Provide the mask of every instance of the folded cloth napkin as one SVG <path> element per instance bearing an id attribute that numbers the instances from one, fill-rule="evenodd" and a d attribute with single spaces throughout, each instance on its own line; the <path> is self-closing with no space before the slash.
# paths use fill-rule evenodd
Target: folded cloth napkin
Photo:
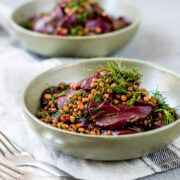
<path id="1" fill-rule="evenodd" d="M 147 156 L 132 160 L 112 162 L 100 162 L 80 159 L 69 156 L 64 153 L 55 151 L 43 144 L 26 123 L 25 118 L 21 115 L 20 100 L 20 96 L 22 91 L 25 86 L 33 77 L 39 73 L 57 65 L 71 61 L 73 59 L 51 59 L 43 61 L 21 49 L 17 48 L 18 46 L 4 31 L 0 30 L 0 84 L 1 82 L 0 89 L 0 129 L 20 145 L 27 149 L 34 154 L 36 158 L 50 162 L 54 164 L 78 178 L 85 179 L 97 180 L 101 179 L 106 180 L 114 180 L 118 179 L 125 180 L 136 179 L 156 173 L 166 171 L 180 166 L 180 139 L 177 140 L 172 144 L 167 147 Z"/>

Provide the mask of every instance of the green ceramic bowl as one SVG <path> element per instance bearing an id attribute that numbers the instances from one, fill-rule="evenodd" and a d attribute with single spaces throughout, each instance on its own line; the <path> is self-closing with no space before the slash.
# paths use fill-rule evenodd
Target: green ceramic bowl
<path id="1" fill-rule="evenodd" d="M 72 36 L 60 37 L 53 35 L 48 35 L 35 32 L 26 29 L 20 26 L 20 24 L 40 12 L 48 12 L 52 10 L 56 4 L 57 0 L 38 0 L 36 1 L 28 2 L 15 10 L 11 16 L 11 24 L 17 38 L 23 45 L 26 48 L 33 52 L 43 56 L 53 57 L 56 56 L 63 56 L 86 57 L 90 57 L 105 56 L 113 53 L 117 51 L 126 44 L 133 38 L 137 31 L 140 21 L 140 16 L 138 11 L 135 7 L 128 5 L 118 4 L 119 7 L 114 13 L 115 16 L 123 15 L 131 20 L 132 24 L 126 28 L 113 32 L 100 35 L 93 36 L 85 36 L 81 37 L 77 36 Z"/>
<path id="2" fill-rule="evenodd" d="M 95 58 L 97 59 L 92 59 L 56 67 L 46 72 L 41 74 L 31 81 L 25 89 L 22 101 L 22 109 L 30 125 L 41 139 L 49 145 L 70 155 L 82 158 L 98 160 L 121 160 L 135 158 L 147 154 L 165 146 L 177 138 L 180 134 L 180 119 L 171 124 L 164 127 L 146 132 L 134 134 L 132 135 L 108 136 L 88 135 L 75 133 L 55 128 L 39 120 L 35 115 L 37 112 L 40 105 L 40 98 L 43 91 L 50 86 L 57 86 L 59 82 L 69 82 L 78 81 L 89 76 L 92 72 L 83 71 L 84 68 L 96 68 L 100 64 L 106 66 L 107 61 L 114 60 L 111 58 Z M 136 67 L 143 76 L 143 86 L 150 90 L 156 90 L 158 85 L 159 90 L 164 92 L 168 99 L 168 101 L 172 107 L 179 105 L 180 99 L 180 86 L 176 84 L 180 84 L 180 75 L 174 73 L 168 70 L 152 64 L 139 60 L 126 59 L 122 58 L 121 60 L 123 65 L 127 67 Z"/>

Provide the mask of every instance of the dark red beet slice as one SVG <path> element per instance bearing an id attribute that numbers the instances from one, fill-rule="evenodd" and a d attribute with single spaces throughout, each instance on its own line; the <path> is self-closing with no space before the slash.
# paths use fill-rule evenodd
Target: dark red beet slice
<path id="1" fill-rule="evenodd" d="M 93 28 L 95 28 L 100 27 L 102 31 L 102 33 L 106 33 L 111 31 L 111 27 L 110 23 L 109 23 L 105 20 L 102 18 L 98 18 L 94 20 L 89 20 L 87 21 L 85 26 L 90 29 Z"/>
<path id="2" fill-rule="evenodd" d="M 57 6 L 56 9 L 52 12 L 53 13 L 49 15 L 49 17 L 51 21 L 51 22 L 56 21 L 61 21 L 59 20 L 63 19 L 64 15 L 63 11 L 61 7 Z"/>
<path id="3" fill-rule="evenodd" d="M 115 133 L 117 135 L 122 135 L 129 134 L 133 134 L 137 132 L 135 131 L 126 129 L 122 129 L 120 130 L 116 130 Z"/>
<path id="4" fill-rule="evenodd" d="M 89 90 L 93 88 L 91 88 L 91 83 L 93 78 L 100 78 L 100 75 L 101 71 L 96 73 L 91 77 L 90 78 L 86 78 L 82 80 L 79 82 L 80 86 L 80 90 L 81 89 Z"/>
<path id="5" fill-rule="evenodd" d="M 122 22 L 127 26 L 131 24 L 131 23 L 127 18 L 123 17 L 119 17 L 118 20 L 118 21 Z"/>
<path id="6" fill-rule="evenodd" d="M 43 92 L 43 96 L 45 93 L 53 94 L 57 94 L 60 93 L 60 89 L 59 88 L 55 86 L 52 86 L 48 88 Z"/>
<path id="7" fill-rule="evenodd" d="M 115 131 L 112 131 L 113 135 L 119 135 L 132 134 L 140 132 L 144 132 L 144 128 L 142 127 L 135 127 L 136 130 L 128 129 L 119 129 Z"/>
<path id="8" fill-rule="evenodd" d="M 87 89 L 92 89 L 91 86 L 92 78 L 86 78 L 84 79 L 79 82 L 80 86 L 80 89 L 84 89 L 89 90 Z"/>
<path id="9" fill-rule="evenodd" d="M 57 20 L 61 20 L 64 16 L 64 14 L 62 8 L 58 6 L 55 10 L 54 13 L 55 19 Z"/>
<path id="10" fill-rule="evenodd" d="M 103 16 L 102 15 L 103 20 L 104 20 L 111 24 L 113 23 L 113 21 L 112 17 L 111 17 L 107 15 Z"/>
<path id="11" fill-rule="evenodd" d="M 143 127 L 139 126 L 140 127 L 136 126 L 132 126 L 134 127 L 134 131 L 133 129 L 120 129 L 113 132 L 116 132 L 117 135 L 130 134 L 139 133 L 140 132 L 144 132 L 145 131 Z"/>
<path id="12" fill-rule="evenodd" d="M 56 7 L 56 9 L 52 12 L 53 13 L 47 16 L 45 16 L 36 20 L 35 23 L 33 30 L 39 32 L 48 33 L 52 33 L 54 31 L 55 25 L 55 21 L 60 21 L 64 16 L 64 14 L 61 8 L 62 7 Z"/>
<path id="13" fill-rule="evenodd" d="M 111 105 L 104 105 L 101 107 L 96 111 L 93 110 L 99 106 L 99 104 L 98 103 L 92 102 L 91 103 L 89 107 L 89 110 L 91 117 L 96 116 L 93 121 L 95 126 L 98 127 L 105 129 L 109 129 L 113 130 L 119 128 L 124 128 L 126 125 L 136 123 L 141 121 L 147 118 L 150 114 L 152 110 L 152 107 L 150 106 L 134 106 L 132 107 L 124 105 L 113 106 Z"/>
<path id="14" fill-rule="evenodd" d="M 64 107 L 63 106 L 67 103 L 68 97 L 74 93 L 78 92 L 75 90 L 70 89 L 72 90 L 67 91 L 65 95 L 61 97 L 60 96 L 57 100 L 57 104 L 60 109 Z"/>
<path id="15" fill-rule="evenodd" d="M 49 23 L 51 20 L 52 19 L 48 16 L 44 16 L 46 17 L 41 18 L 37 20 L 36 20 L 35 24 L 33 28 L 33 30 L 37 32 L 48 33 L 52 33 L 54 28 L 54 26 L 50 23 Z"/>
<path id="16" fill-rule="evenodd" d="M 60 21 L 58 26 L 61 27 L 69 27 L 70 26 L 75 27 L 77 24 L 77 22 L 75 14 L 71 14 L 71 15 L 65 17 Z"/>
<path id="17" fill-rule="evenodd" d="M 86 128 L 88 127 L 88 120 L 89 122 L 88 118 L 83 118 L 79 119 L 80 126 Z"/>

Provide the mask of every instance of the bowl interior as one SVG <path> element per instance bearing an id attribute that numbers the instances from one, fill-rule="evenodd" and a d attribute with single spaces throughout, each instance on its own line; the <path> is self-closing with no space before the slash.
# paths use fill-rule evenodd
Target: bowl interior
<path id="1" fill-rule="evenodd" d="M 94 69 L 98 69 L 98 65 L 106 66 L 108 60 L 114 60 L 111 58 L 98 58 L 96 59 L 83 61 L 65 65 L 63 66 L 58 66 L 44 73 L 43 73 L 33 80 L 30 83 L 27 87 L 24 94 L 24 102 L 26 107 L 29 112 L 35 115 L 36 114 L 40 104 L 40 98 L 43 91 L 47 88 L 51 86 L 57 86 L 61 82 L 67 82 L 67 83 L 80 81 L 84 78 L 88 77 L 94 73 L 92 72 L 83 70 L 86 68 Z M 137 68 L 140 73 L 143 74 L 142 85 L 144 87 L 151 91 L 158 89 L 159 91 L 163 92 L 167 99 L 169 104 L 173 107 L 178 106 L 180 101 L 180 76 L 165 69 L 145 62 L 144 61 L 125 59 L 121 59 L 123 66 L 129 67 L 133 67 Z"/>
<path id="2" fill-rule="evenodd" d="M 19 25 L 28 20 L 28 19 L 41 12 L 46 12 L 44 13 L 51 12 L 56 5 L 58 1 L 59 0 L 36 0 L 38 1 L 33 1 L 25 4 L 16 9 L 12 14 L 12 19 L 15 23 Z M 118 17 L 122 15 L 126 17 L 134 23 L 139 20 L 139 14 L 138 10 L 134 7 L 130 5 L 126 5 L 118 2 L 116 4 L 114 1 L 114 6 L 116 7 L 113 11 L 109 11 L 109 9 L 107 5 L 107 3 L 102 3 L 102 1 L 100 1 L 104 7 L 107 12 L 111 15 L 115 17 Z"/>

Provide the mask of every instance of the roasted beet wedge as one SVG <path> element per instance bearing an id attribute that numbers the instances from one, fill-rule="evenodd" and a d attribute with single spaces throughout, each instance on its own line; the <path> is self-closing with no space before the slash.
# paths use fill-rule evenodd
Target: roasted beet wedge
<path id="1" fill-rule="evenodd" d="M 60 21 L 58 25 L 60 26 L 58 27 L 70 27 L 68 26 L 75 27 L 77 24 L 77 22 L 75 14 L 71 14 L 71 15 L 65 17 Z"/>
<path id="2" fill-rule="evenodd" d="M 64 16 L 64 15 L 63 11 L 61 7 L 57 6 L 55 10 L 52 14 L 53 17 L 54 15 L 54 19 L 58 21 L 60 21 Z"/>
<path id="3" fill-rule="evenodd" d="M 94 20 L 90 20 L 86 22 L 86 26 L 85 27 L 89 29 L 95 28 L 93 29 L 100 27 L 102 31 L 102 33 L 105 33 L 110 32 L 111 28 L 111 24 L 102 18 L 98 18 Z"/>
<path id="4" fill-rule="evenodd" d="M 119 135 L 132 134 L 136 133 L 136 131 L 125 129 L 121 129 L 114 132 L 116 133 L 114 134 Z"/>
<path id="5" fill-rule="evenodd" d="M 80 86 L 80 89 L 91 89 L 91 86 L 92 78 L 87 78 L 83 79 L 83 80 L 79 82 Z"/>
<path id="6" fill-rule="evenodd" d="M 67 102 L 69 96 L 72 95 L 72 94 L 78 92 L 76 90 L 70 89 L 70 90 L 66 92 L 64 96 L 58 98 L 57 101 L 58 108 L 63 108 L 64 104 L 65 106 Z"/>
<path id="7" fill-rule="evenodd" d="M 92 101 L 89 107 L 90 114 L 93 119 L 94 123 L 95 126 L 101 128 L 105 129 L 109 129 L 114 130 L 119 128 L 123 128 L 127 125 L 139 122 L 147 118 L 150 114 L 152 110 L 152 107 L 150 106 L 138 106 L 132 107 L 124 105 L 119 105 L 115 106 L 109 105 L 105 105 L 101 106 L 100 104 L 93 102 Z"/>
<path id="8" fill-rule="evenodd" d="M 51 18 L 50 16 L 46 16 L 44 17 L 39 19 L 38 18 L 34 24 L 33 31 L 44 33 L 48 33 L 50 34 L 52 33 L 54 28 L 55 28 L 54 25 L 50 23 L 51 19 Z"/>
<path id="9" fill-rule="evenodd" d="M 101 74 L 99 74 L 103 71 L 100 71 L 96 73 L 91 77 L 90 78 L 86 78 L 80 81 L 79 83 L 80 85 L 80 89 L 88 90 L 92 89 L 91 84 L 91 83 L 94 77 L 95 78 L 100 78 Z"/>

